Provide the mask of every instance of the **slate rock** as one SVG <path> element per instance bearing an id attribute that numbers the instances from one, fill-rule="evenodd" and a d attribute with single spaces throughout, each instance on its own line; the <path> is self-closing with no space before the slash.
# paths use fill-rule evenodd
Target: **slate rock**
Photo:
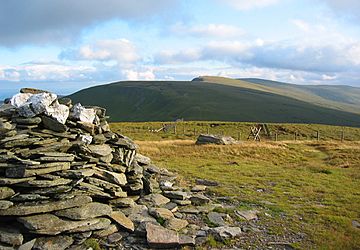
<path id="1" fill-rule="evenodd" d="M 227 215 L 226 214 L 214 212 L 211 212 L 207 214 L 207 218 L 208 218 L 210 222 L 216 226 L 226 226 L 226 222 L 224 221 L 223 217 Z"/>
<path id="2" fill-rule="evenodd" d="M 0 187 L 0 200 L 8 198 L 14 195 L 15 194 L 14 190 L 8 187 Z"/>
<path id="3" fill-rule="evenodd" d="M 0 210 L 0 216 L 21 216 L 33 214 L 50 212 L 69 208 L 82 205 L 90 202 L 93 200 L 88 196 L 77 196 L 73 198 L 66 200 L 55 201 L 38 204 L 16 204 L 16 205 L 4 210 Z"/>
<path id="4" fill-rule="evenodd" d="M 19 247 L 17 250 L 32 250 L 34 245 L 36 241 L 36 239 L 33 239 L 25 243 L 20 246 Z"/>
<path id="5" fill-rule="evenodd" d="M 200 185 L 211 186 L 218 186 L 219 184 L 218 182 L 204 179 L 196 179 L 196 184 Z"/>
<path id="6" fill-rule="evenodd" d="M 1 227 L 0 225 L 0 242 L 8 244 L 12 246 L 20 246 L 23 242 L 23 235 L 16 229 L 12 227 L 7 227 L 2 225 Z M 0 248 L 1 250 L 1 246 Z"/>
<path id="7" fill-rule="evenodd" d="M 174 218 L 174 217 L 173 213 L 169 210 L 165 208 L 150 208 L 149 211 L 149 213 L 153 216 L 158 219 L 158 218 L 166 220 L 169 219 Z"/>
<path id="8" fill-rule="evenodd" d="M 56 132 L 60 132 L 62 133 L 67 131 L 68 129 L 68 127 L 64 124 L 63 124 L 55 119 L 47 116 L 41 116 L 43 126 L 48 129 L 52 130 Z"/>
<path id="9" fill-rule="evenodd" d="M 164 225 L 167 228 L 171 230 L 178 231 L 184 228 L 189 224 L 187 220 L 184 220 L 176 218 L 171 218 L 167 220 L 166 221 Z"/>
<path id="10" fill-rule="evenodd" d="M 5 210 L 13 206 L 14 205 L 13 202 L 6 200 L 0 200 L 0 211 L 3 210 Z"/>
<path id="11" fill-rule="evenodd" d="M 233 138 L 229 136 L 222 136 L 206 134 L 202 134 L 198 136 L 196 143 L 196 145 L 210 144 L 227 145 L 233 144 L 237 144 L 237 141 Z"/>
<path id="12" fill-rule="evenodd" d="M 179 241 L 180 241 L 178 233 L 174 231 L 166 229 L 160 226 L 154 225 L 150 223 L 146 224 L 146 235 L 147 241 L 150 247 L 157 248 L 175 248 L 179 246 Z"/>
<path id="13" fill-rule="evenodd" d="M 119 211 L 112 211 L 114 212 L 110 213 L 110 218 L 116 222 L 119 226 L 127 230 L 127 231 L 134 232 L 134 224 L 129 218 L 125 216 L 125 214 Z"/>
<path id="14" fill-rule="evenodd" d="M 258 211 L 256 210 L 248 210 L 244 211 L 236 210 L 235 213 L 237 216 L 248 221 L 253 220 L 254 220 L 258 219 L 257 215 Z"/>
<path id="15" fill-rule="evenodd" d="M 18 217 L 18 221 L 22 223 L 31 232 L 39 234 L 50 235 L 57 235 L 63 232 L 66 232 L 74 229 L 78 229 L 84 226 L 88 228 L 98 223 L 99 223 L 100 219 L 93 219 L 78 221 L 63 220 L 56 216 L 52 214 L 42 214 L 40 215 L 36 215 L 24 217 Z M 87 231 L 89 230 L 84 230 Z"/>
<path id="16" fill-rule="evenodd" d="M 180 191 L 166 191 L 162 194 L 167 197 L 171 199 L 182 200 L 184 200 L 188 198 L 189 197 L 188 193 Z"/>
<path id="17" fill-rule="evenodd" d="M 221 227 L 212 228 L 208 231 L 219 241 L 224 241 L 238 236 L 242 233 L 241 228 L 237 227 L 223 226 Z"/>
<path id="18" fill-rule="evenodd" d="M 104 229 L 110 226 L 111 222 L 109 219 L 105 218 L 95 218 L 93 219 L 88 219 L 89 223 L 88 223 L 85 225 L 68 230 L 69 233 L 78 233 L 91 231 L 100 230 Z M 97 222 L 93 223 L 90 221 L 93 220 L 93 221 L 97 220 Z M 82 221 L 78 221 L 76 222 L 80 222 Z"/>
<path id="19" fill-rule="evenodd" d="M 210 202 L 210 199 L 204 195 L 200 194 L 195 194 L 197 195 L 193 195 L 190 199 L 190 200 L 193 205 L 197 205 L 197 206 L 206 204 Z"/>
<path id="20" fill-rule="evenodd" d="M 112 208 L 108 205 L 102 203 L 92 202 L 79 207 L 76 207 L 62 210 L 55 212 L 55 215 L 73 220 L 82 220 L 99 217 L 107 215 L 111 213 L 112 212 Z"/>
<path id="21" fill-rule="evenodd" d="M 73 244 L 74 241 L 72 237 L 63 235 L 59 236 L 49 237 L 45 237 L 37 238 L 35 243 L 33 249 L 38 250 L 64 250 Z"/>

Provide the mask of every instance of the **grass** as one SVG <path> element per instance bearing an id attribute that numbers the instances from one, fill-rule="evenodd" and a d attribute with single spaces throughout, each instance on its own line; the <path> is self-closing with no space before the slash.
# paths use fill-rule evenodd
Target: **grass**
<path id="1" fill-rule="evenodd" d="M 179 140 L 194 139 L 201 133 L 221 134 L 234 137 L 235 139 L 246 140 L 250 132 L 250 128 L 255 123 L 228 122 L 205 121 L 189 121 L 185 122 L 179 122 L 176 126 L 176 134 L 173 127 L 167 132 L 157 132 L 159 133 L 150 132 L 150 130 L 158 129 L 163 126 L 164 122 L 133 122 L 111 123 L 111 130 L 122 133 L 136 140 Z M 320 140 L 335 140 L 339 141 L 343 131 L 344 139 L 348 141 L 355 141 L 360 140 L 360 128 L 323 125 L 313 124 L 278 124 L 268 124 L 270 130 L 272 134 L 271 138 L 261 137 L 265 140 L 275 140 L 275 135 L 276 133 L 279 141 L 288 140 L 293 140 L 296 132 L 298 141 L 307 140 L 317 141 L 317 130 L 320 134 Z M 168 124 L 175 124 L 173 123 L 165 123 Z"/>
<path id="2" fill-rule="evenodd" d="M 196 178 L 203 178 L 219 182 L 220 186 L 211 188 L 211 192 L 221 196 L 227 196 L 238 202 L 239 208 L 250 207 L 262 208 L 270 217 L 260 214 L 261 221 L 267 228 L 269 234 L 277 235 L 290 234 L 306 234 L 305 239 L 292 245 L 302 249 L 355 249 L 360 246 L 360 230 L 352 227 L 351 221 L 360 219 L 360 190 L 360 142 L 347 142 L 341 143 L 332 141 L 314 142 L 309 141 L 295 142 L 247 142 L 239 145 L 223 146 L 212 145 L 202 146 L 195 146 L 193 140 L 165 140 L 161 141 L 136 141 L 140 146 L 140 152 L 152 158 L 155 164 L 181 174 L 190 186 Z"/>

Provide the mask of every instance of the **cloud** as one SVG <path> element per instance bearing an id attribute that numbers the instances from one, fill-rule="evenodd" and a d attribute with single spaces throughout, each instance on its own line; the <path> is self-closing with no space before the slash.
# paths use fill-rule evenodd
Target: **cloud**
<path id="1" fill-rule="evenodd" d="M 60 0 L 34 0 L 20 1 L 16 0 L 14 1 L 1 1 L 0 6 L 0 45 L 12 47 L 17 45 L 28 44 L 43 44 L 64 42 L 69 41 L 79 36 L 84 28 L 105 21 L 114 19 L 131 20 L 140 20 L 159 15 L 169 8 L 177 4 L 178 0 L 144 0 L 140 1 L 126 0 L 106 0 L 102 1 L 94 0 L 78 0 L 74 1 Z"/>
<path id="2" fill-rule="evenodd" d="M 171 32 L 178 35 L 186 35 L 200 37 L 220 37 L 224 38 L 233 37 L 239 36 L 244 34 L 244 31 L 240 28 L 236 26 L 232 25 L 220 24 L 196 25 L 186 25 L 182 23 L 178 23 L 173 26 L 170 29 Z"/>
<path id="3" fill-rule="evenodd" d="M 320 0 L 326 3 L 334 12 L 342 15 L 343 18 L 345 13 L 348 17 L 353 18 L 355 18 L 360 20 L 360 1 L 356 0 Z"/>
<path id="4" fill-rule="evenodd" d="M 77 60 L 92 61 L 109 61 L 113 60 L 120 64 L 129 64 L 134 63 L 141 58 L 140 57 L 137 52 L 135 45 L 126 39 L 115 39 L 111 40 L 110 39 L 106 40 L 102 40 L 98 41 L 93 44 L 89 45 L 83 45 L 78 48 L 68 49 L 60 53 L 59 58 L 62 59 L 77 61 Z"/>
<path id="5" fill-rule="evenodd" d="M 220 2 L 224 2 L 228 4 L 239 10 L 244 11 L 257 8 L 261 8 L 273 5 L 281 1 L 279 0 L 224 0 Z"/>

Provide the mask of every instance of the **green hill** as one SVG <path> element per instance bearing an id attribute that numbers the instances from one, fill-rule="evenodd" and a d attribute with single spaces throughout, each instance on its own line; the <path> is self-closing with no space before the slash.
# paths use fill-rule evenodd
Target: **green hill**
<path id="1" fill-rule="evenodd" d="M 269 84 L 215 77 L 203 77 L 188 81 L 126 81 L 88 88 L 69 96 L 75 101 L 88 105 L 100 105 L 107 108 L 112 121 L 170 121 L 181 117 L 187 120 L 211 120 L 288 123 L 312 123 L 355 126 L 360 126 L 360 111 L 355 108 L 357 104 L 348 104 L 344 102 L 332 100 L 316 94 L 317 89 L 314 85 L 314 90 L 300 89 L 295 91 L 297 85 L 284 84 L 280 83 L 274 87 Z M 314 94 L 306 98 L 309 92 Z"/>

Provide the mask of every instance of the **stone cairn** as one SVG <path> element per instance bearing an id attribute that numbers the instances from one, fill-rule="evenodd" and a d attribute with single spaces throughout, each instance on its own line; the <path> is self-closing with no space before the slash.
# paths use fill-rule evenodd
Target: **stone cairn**
<path id="1" fill-rule="evenodd" d="M 84 107 L 80 104 L 73 105 L 69 98 L 58 98 L 56 94 L 34 89 L 21 89 L 20 93 L 7 100 L 0 108 L 0 249 L 86 249 L 87 240 L 91 238 L 100 239 L 103 248 L 124 249 L 170 248 L 195 245 L 195 240 L 204 240 L 210 231 L 219 238 L 236 236 L 241 232 L 240 228 L 221 226 L 213 229 L 200 227 L 189 223 L 185 214 L 197 214 L 201 212 L 190 205 L 207 205 L 211 200 L 202 193 L 207 187 L 203 185 L 196 185 L 191 192 L 185 192 L 173 184 L 177 176 L 164 169 L 160 169 L 152 164 L 150 159 L 137 153 L 137 145 L 129 138 L 111 131 L 106 119 L 106 109 L 98 107 Z M 215 220 L 222 222 L 222 217 L 218 215 Z"/>

